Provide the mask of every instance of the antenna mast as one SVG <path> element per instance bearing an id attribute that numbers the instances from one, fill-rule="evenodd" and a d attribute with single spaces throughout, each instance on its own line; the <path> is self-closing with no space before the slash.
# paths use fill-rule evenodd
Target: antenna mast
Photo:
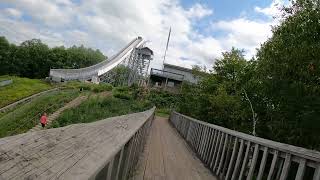
<path id="1" fill-rule="evenodd" d="M 164 69 L 164 64 L 167 52 L 170 38 L 171 31 L 171 27 L 170 27 L 167 41 L 166 46 L 166 47 L 163 60 L 163 71 Z"/>

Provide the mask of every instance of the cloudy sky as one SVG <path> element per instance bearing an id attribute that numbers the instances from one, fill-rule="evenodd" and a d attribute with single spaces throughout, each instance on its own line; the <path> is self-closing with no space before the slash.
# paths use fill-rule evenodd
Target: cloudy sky
<path id="1" fill-rule="evenodd" d="M 282 1 L 278 0 L 0 0 L 0 36 L 5 36 L 12 42 L 18 44 L 25 40 L 39 38 L 50 46 L 70 46 L 74 44 L 100 49 L 105 55 L 110 56 L 115 53 L 135 37 L 140 36 L 149 41 L 148 46 L 154 50 L 155 55 L 152 67 L 161 67 L 162 59 L 170 26 L 172 27 L 171 38 L 166 63 L 174 64 L 189 67 L 196 65 L 211 67 L 215 58 L 221 57 L 221 52 L 230 50 L 232 46 L 244 49 L 248 59 L 254 55 L 256 50 L 271 34 L 271 26 L 278 23 L 273 17 L 278 15 Z"/>

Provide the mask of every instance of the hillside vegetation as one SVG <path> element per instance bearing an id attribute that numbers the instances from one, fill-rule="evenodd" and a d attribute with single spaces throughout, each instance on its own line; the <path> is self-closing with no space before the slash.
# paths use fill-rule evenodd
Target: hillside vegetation
<path id="1" fill-rule="evenodd" d="M 110 91 L 114 88 L 113 87 L 111 84 L 100 82 L 102 83 L 96 84 L 95 84 L 87 82 L 73 81 L 67 81 L 69 82 L 59 84 L 59 86 L 66 88 L 72 89 L 76 89 L 80 90 L 80 89 L 84 91 L 91 91 L 96 93 L 106 91 Z"/>
<path id="2" fill-rule="evenodd" d="M 272 36 L 257 49 L 257 55 L 248 61 L 243 50 L 233 47 L 229 51 L 223 52 L 221 58 L 214 59 L 212 66 L 212 71 L 208 72 L 198 67 L 193 68 L 195 75 L 200 77 L 201 81 L 197 85 L 184 83 L 181 94 L 175 95 L 159 91 L 149 91 L 135 86 L 131 87 L 113 87 L 113 97 L 91 98 L 79 107 L 66 111 L 54 126 L 58 127 L 74 123 L 90 122 L 116 115 L 143 110 L 156 104 L 158 113 L 164 115 L 171 110 L 175 110 L 203 121 L 268 139 L 312 149 L 320 150 L 320 22 L 320 7 L 317 1 L 311 0 L 296 0 L 288 7 L 282 8 L 282 16 L 278 19 L 280 23 L 272 28 Z M 100 52 L 82 47 L 63 48 L 65 47 L 50 48 L 37 39 L 24 42 L 19 46 L 15 46 L 2 37 L 0 41 L 0 74 L 16 74 L 27 77 L 40 78 L 47 76 L 50 68 L 78 68 L 94 64 L 101 61 L 104 57 Z M 76 82 L 72 82 L 63 86 L 99 92 L 112 89 L 110 85 L 97 86 L 84 84 Z M 26 95 L 18 95 L 30 91 L 21 89 L 8 94 L 16 94 L 11 99 L 5 96 L 9 91 L 2 91 L 0 102 L 6 104 Z M 115 85 L 122 85 L 123 76 L 119 76 Z M 8 119 L 5 124 L 0 125 L 10 129 L 10 122 Z M 115 70 L 126 74 L 127 69 L 121 68 Z M 19 123 L 18 121 L 11 124 Z"/>
<path id="3" fill-rule="evenodd" d="M 320 150 L 320 58 L 320 10 L 315 1 L 305 0 L 293 1 L 293 6 L 284 9 L 281 24 L 273 28 L 273 36 L 261 45 L 255 58 L 249 61 L 244 58 L 244 51 L 235 48 L 222 54 L 222 58 L 216 59 L 211 73 L 197 73 L 202 77 L 202 81 L 197 85 L 187 85 L 183 86 L 182 98 L 179 104 L 179 111 L 190 116 L 225 127 L 273 140 L 308 148 Z"/>
<path id="4" fill-rule="evenodd" d="M 34 127 L 35 125 L 39 123 L 39 119 L 42 113 L 45 112 L 48 114 L 52 113 L 79 95 L 78 90 L 63 90 L 61 91 L 51 92 L 40 96 L 29 102 L 0 117 L 0 138 L 3 137 L 23 133 Z"/>
<path id="5" fill-rule="evenodd" d="M 59 118 L 54 121 L 52 125 L 55 128 L 77 123 L 87 123 L 107 118 L 131 113 L 140 112 L 148 109 L 152 107 L 152 104 L 147 101 L 145 101 L 130 99 L 125 98 L 125 99 L 110 96 L 104 97 L 105 96 L 98 97 L 100 96 L 94 96 L 83 102 L 80 106 L 69 109 L 63 112 L 59 117 Z"/>
<path id="6" fill-rule="evenodd" d="M 6 74 L 32 78 L 43 78 L 47 77 L 49 72 L 50 68 L 81 68 L 96 64 L 106 59 L 106 58 L 100 51 L 89 48 L 84 47 L 83 45 L 79 46 L 74 46 L 67 48 L 63 46 L 50 48 L 45 44 L 40 41 L 42 40 L 36 39 L 29 40 L 22 42 L 20 45 L 10 44 L 6 38 L 0 36 L 0 75 L 6 75 Z"/>
<path id="7" fill-rule="evenodd" d="M 53 87 L 49 84 L 41 80 L 37 79 L 21 78 L 22 77 L 12 76 L 0 76 L 0 80 L 7 80 L 12 79 L 13 83 L 6 86 L 0 87 L 0 107 L 3 107 L 18 100 L 22 99 L 33 94 L 52 88 Z"/>
<path id="8" fill-rule="evenodd" d="M 164 117 L 169 117 L 171 110 L 176 109 L 179 103 L 180 103 L 181 95 L 179 94 L 173 94 L 169 92 L 158 90 L 152 90 L 154 89 L 149 90 L 134 85 L 130 87 L 125 86 L 121 87 L 117 87 L 113 89 L 113 96 L 121 99 L 134 100 L 141 100 L 149 103 L 153 106 L 156 106 L 156 115 Z"/>

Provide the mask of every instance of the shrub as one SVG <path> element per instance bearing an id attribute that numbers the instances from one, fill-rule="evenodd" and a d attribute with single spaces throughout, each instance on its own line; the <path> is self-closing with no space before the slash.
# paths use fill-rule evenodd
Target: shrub
<path id="1" fill-rule="evenodd" d="M 148 101 L 144 101 L 128 100 L 116 98 L 108 96 L 109 97 L 104 97 L 100 98 L 98 97 L 94 97 L 90 98 L 77 107 L 72 108 L 65 111 L 55 120 L 51 126 L 52 128 L 65 126 L 70 124 L 81 123 L 86 123 L 95 121 L 115 116 L 127 114 L 136 112 L 140 112 L 148 109 L 152 107 L 151 103 Z"/>
<path id="2" fill-rule="evenodd" d="M 149 94 L 148 94 L 146 98 L 158 108 L 167 108 L 171 109 L 176 107 L 180 99 L 180 95 L 176 94 L 172 94 L 168 92 L 164 91 L 155 90 L 151 90 Z"/>
<path id="3" fill-rule="evenodd" d="M 95 84 L 91 86 L 91 90 L 94 92 L 97 92 L 110 91 L 114 88 L 113 87 L 111 84 L 105 83 L 99 83 L 101 84 L 96 85 L 98 84 Z"/>
<path id="4" fill-rule="evenodd" d="M 35 125 L 39 123 L 39 119 L 42 113 L 45 112 L 48 114 L 55 112 L 58 109 L 62 107 L 68 102 L 78 96 L 78 92 L 73 90 L 65 90 L 61 91 L 57 91 L 44 94 L 36 98 L 30 102 L 22 105 L 12 111 L 0 116 L 0 137 L 2 137 L 19 134 L 19 133 L 23 133 L 34 127 Z"/>
<path id="5" fill-rule="evenodd" d="M 14 80 L 12 81 L 14 82 L 6 86 L 0 87 L 0 107 L 2 107 L 19 100 L 29 96 L 49 89 L 53 87 L 50 85 L 38 79 L 20 78 L 22 77 L 12 76 L 0 76 L 0 80 L 10 79 Z"/>
<path id="6" fill-rule="evenodd" d="M 62 85 L 65 87 L 75 89 L 81 89 L 87 91 L 92 91 L 98 93 L 96 92 L 111 91 L 113 89 L 112 85 L 107 83 L 94 84 L 92 83 L 76 81 L 69 81 L 66 83 Z"/>
<path id="7" fill-rule="evenodd" d="M 91 86 L 90 83 L 88 83 L 77 81 L 67 81 L 67 82 L 62 84 L 63 87 L 74 89 L 80 89 L 82 88 L 84 90 L 91 90 Z"/>
<path id="8" fill-rule="evenodd" d="M 132 92 L 128 86 L 123 86 L 125 87 L 117 87 L 113 89 L 113 96 L 117 98 L 128 100 L 130 100 L 134 99 Z"/>
<path id="9" fill-rule="evenodd" d="M 155 113 L 156 113 L 157 116 L 165 117 L 168 118 L 170 116 L 171 110 L 168 108 L 157 108 Z"/>
<path id="10" fill-rule="evenodd" d="M 112 94 L 114 95 L 113 96 L 120 99 L 130 100 L 134 98 L 130 95 L 125 93 L 117 92 Z"/>

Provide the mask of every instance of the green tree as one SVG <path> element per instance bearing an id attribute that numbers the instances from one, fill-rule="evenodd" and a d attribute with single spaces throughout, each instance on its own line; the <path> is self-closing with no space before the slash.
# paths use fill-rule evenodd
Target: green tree
<path id="1" fill-rule="evenodd" d="M 273 27 L 273 36 L 264 43 L 258 51 L 256 58 L 248 61 L 243 58 L 243 51 L 234 48 L 230 51 L 224 53 L 222 58 L 216 60 L 213 67 L 214 71 L 203 77 L 198 85 L 185 84 L 183 87 L 181 100 L 178 111 L 205 121 L 247 133 L 253 133 L 255 125 L 258 136 L 282 142 L 310 148 L 319 149 L 320 145 L 320 63 L 319 59 L 320 55 L 320 6 L 317 0 L 298 0 L 292 2 L 293 6 L 284 8 L 280 26 Z M 195 69 L 198 73 L 199 68 Z"/>
<path id="2" fill-rule="evenodd" d="M 205 121 L 238 130 L 242 130 L 246 132 L 250 132 L 252 125 L 250 118 L 251 111 L 248 102 L 244 97 L 244 93 L 243 93 L 247 83 L 251 77 L 246 74 L 252 71 L 248 71 L 253 65 L 252 63 L 245 60 L 243 55 L 243 51 L 233 48 L 231 51 L 223 53 L 223 57 L 219 59 L 216 59 L 213 68 L 214 71 L 208 74 L 202 76 L 200 83 L 198 85 L 184 84 L 182 94 L 181 102 L 179 107 L 182 112 Z"/>
<path id="3" fill-rule="evenodd" d="M 1 36 L 0 39 L 0 73 L 2 74 L 6 74 L 8 73 L 11 66 L 12 66 L 10 62 L 10 56 L 11 50 L 10 45 L 8 41 L 5 37 Z"/>
<path id="4" fill-rule="evenodd" d="M 320 55 L 320 25 L 319 21 L 320 17 L 319 8 L 315 1 L 307 0 L 294 1 L 294 6 L 284 9 L 284 16 L 285 18 L 281 24 L 273 29 L 273 36 L 266 42 L 262 46 L 257 54 L 259 79 L 263 86 L 263 98 L 266 99 L 266 110 L 269 134 L 274 134 L 270 138 L 293 144 L 313 148 L 320 147 L 320 118 L 320 68 L 320 63 L 319 59 Z"/>
<path id="5" fill-rule="evenodd" d="M 28 40 L 22 43 L 18 46 L 11 44 L 7 41 L 5 37 L 0 37 L 0 75 L 11 74 L 32 78 L 43 78 L 48 76 L 50 68 L 81 68 L 93 65 L 99 63 L 107 58 L 98 50 L 94 50 L 90 48 L 87 48 L 82 45 L 78 47 L 77 46 L 73 46 L 69 48 L 66 48 L 62 46 L 60 47 L 49 48 L 46 44 L 42 43 L 41 40 L 37 39 Z"/>
<path id="6" fill-rule="evenodd" d="M 33 40 L 28 40 L 22 43 L 19 47 L 17 51 L 15 52 L 16 56 L 15 55 L 16 60 L 15 62 L 18 67 L 20 67 L 19 75 L 26 77 L 37 78 L 48 76 L 48 72 L 49 67 L 47 61 L 48 63 L 48 55 L 50 50 L 48 46 L 44 44 L 38 39 L 31 39 Z"/>

